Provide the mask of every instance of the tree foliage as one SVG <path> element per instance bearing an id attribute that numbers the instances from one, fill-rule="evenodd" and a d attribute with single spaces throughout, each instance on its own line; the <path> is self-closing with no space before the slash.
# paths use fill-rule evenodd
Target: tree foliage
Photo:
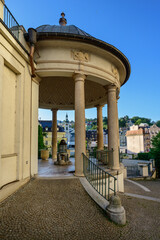
<path id="1" fill-rule="evenodd" d="M 149 160 L 150 158 L 150 153 L 138 153 L 138 159 L 141 160 Z"/>
<path id="2" fill-rule="evenodd" d="M 159 128 L 160 126 L 160 120 L 159 120 L 155 123 Z"/>
<path id="3" fill-rule="evenodd" d="M 43 130 L 41 126 L 39 124 L 38 126 L 38 156 L 40 156 L 40 150 L 43 149 L 44 149 L 45 145 L 44 146 L 43 135 Z"/>
<path id="4" fill-rule="evenodd" d="M 126 122 L 125 118 L 120 118 L 119 121 L 119 126 L 120 128 L 125 127 L 126 127 Z"/>
<path id="5" fill-rule="evenodd" d="M 142 119 L 138 119 L 135 123 L 135 125 L 140 125 L 142 123 Z"/>
<path id="6" fill-rule="evenodd" d="M 151 119 L 146 118 L 137 116 L 133 117 L 132 116 L 131 120 L 134 124 L 138 125 L 142 123 L 148 123 L 146 124 L 151 125 Z"/>
<path id="7" fill-rule="evenodd" d="M 155 160 L 157 174 L 157 178 L 158 176 L 160 179 L 160 131 L 156 136 L 151 139 L 152 145 L 153 146 L 150 151 L 152 158 L 156 159 Z"/>
<path id="8" fill-rule="evenodd" d="M 103 119 L 103 124 L 106 125 L 108 124 L 108 119 L 109 118 L 105 117 Z"/>

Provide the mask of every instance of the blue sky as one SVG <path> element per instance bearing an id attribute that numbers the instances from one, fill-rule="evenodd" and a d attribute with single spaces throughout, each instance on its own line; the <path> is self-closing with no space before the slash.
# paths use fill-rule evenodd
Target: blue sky
<path id="1" fill-rule="evenodd" d="M 93 0 L 80 0 L 82 1 L 64 0 L 57 1 L 51 0 L 29 0 L 25 1 L 19 0 L 6 0 L 6 4 L 19 23 L 27 29 L 31 26 L 35 28 L 43 24 L 58 25 L 59 18 L 62 11 L 65 11 L 68 25 L 73 24 L 95 37 L 113 45 L 125 54 L 129 60 L 131 65 L 131 75 L 129 80 L 121 89 L 118 107 L 119 107 L 119 117 L 127 115 L 131 117 L 138 116 L 150 118 L 155 121 L 160 120 L 160 103 L 159 99 L 160 93 L 160 16 L 160 0 L 101 0 L 97 1 Z M 51 119 L 51 111 L 45 111 L 39 110 L 39 117 L 42 119 Z M 96 109 L 86 110 L 86 117 L 96 117 Z M 62 121 L 65 117 L 66 111 L 60 111 L 58 114 L 58 119 Z M 74 112 L 68 110 L 69 120 L 74 119 Z M 103 110 L 103 116 L 107 116 L 107 106 L 105 106 Z"/>

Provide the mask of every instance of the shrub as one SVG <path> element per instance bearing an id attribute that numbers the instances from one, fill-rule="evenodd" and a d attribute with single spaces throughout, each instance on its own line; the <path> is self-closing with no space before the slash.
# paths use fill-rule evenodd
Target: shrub
<path id="1" fill-rule="evenodd" d="M 149 160 L 150 158 L 150 154 L 148 153 L 138 153 L 138 159 L 141 160 Z"/>

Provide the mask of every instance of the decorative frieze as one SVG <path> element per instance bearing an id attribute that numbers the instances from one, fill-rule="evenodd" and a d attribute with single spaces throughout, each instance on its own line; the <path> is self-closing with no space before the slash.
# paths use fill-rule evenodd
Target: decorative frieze
<path id="1" fill-rule="evenodd" d="M 89 60 L 89 54 L 85 52 L 77 50 L 72 50 L 72 56 L 74 60 L 76 60 L 84 62 L 88 62 Z"/>

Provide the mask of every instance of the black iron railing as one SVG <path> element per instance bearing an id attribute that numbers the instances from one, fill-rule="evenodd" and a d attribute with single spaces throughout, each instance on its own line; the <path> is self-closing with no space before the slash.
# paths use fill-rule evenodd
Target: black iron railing
<path id="1" fill-rule="evenodd" d="M 116 184 L 117 178 L 112 175 L 103 169 L 99 167 L 96 163 L 91 160 L 84 154 L 83 155 L 83 171 L 85 176 L 88 181 L 97 192 L 106 199 L 108 199 L 109 200 L 111 195 L 114 194 L 115 196 L 116 192 Z"/>
<path id="2" fill-rule="evenodd" d="M 4 12 L 3 21 L 8 28 L 17 39 L 19 40 L 19 29 L 20 27 L 18 23 L 8 8 L 4 3 Z"/>
<path id="3" fill-rule="evenodd" d="M 89 157 L 87 157 L 98 164 L 100 163 L 98 162 L 100 162 L 105 165 L 108 165 L 109 160 L 109 158 L 112 163 L 113 161 L 113 149 L 111 150 L 106 149 L 102 150 L 96 150 L 98 149 L 94 150 L 94 148 L 91 152 L 91 150 L 88 150 L 88 153 Z"/>

